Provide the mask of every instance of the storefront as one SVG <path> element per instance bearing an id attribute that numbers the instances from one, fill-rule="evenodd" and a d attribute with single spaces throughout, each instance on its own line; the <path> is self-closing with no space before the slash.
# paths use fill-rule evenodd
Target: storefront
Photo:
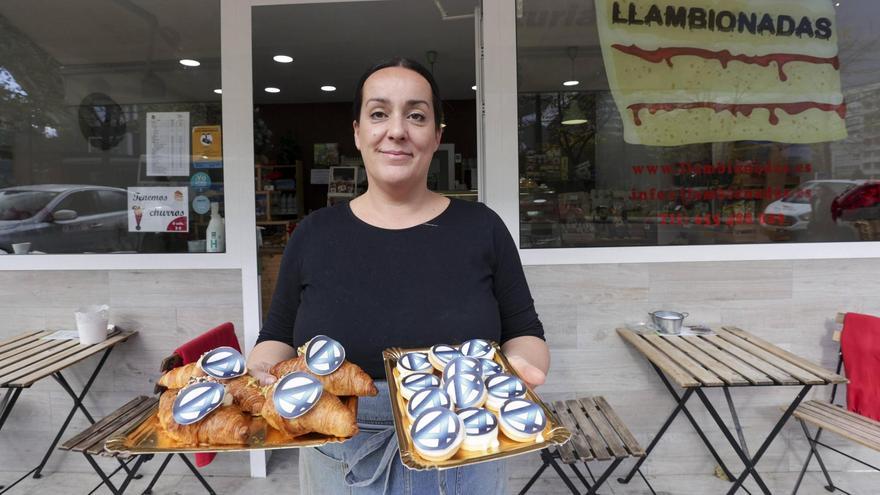
<path id="1" fill-rule="evenodd" d="M 140 328 L 140 341 L 111 381 L 99 383 L 109 403 L 150 386 L 158 362 L 180 341 L 220 321 L 234 320 L 247 347 L 254 345 L 271 285 L 272 270 L 289 232 L 309 211 L 344 201 L 363 191 L 361 162 L 351 140 L 350 96 L 360 72 L 378 59 L 398 54 L 420 60 L 434 72 L 446 101 L 446 129 L 429 180 L 434 191 L 484 202 L 500 214 L 516 240 L 553 352 L 554 370 L 545 389 L 550 396 L 576 390 L 616 397 L 621 407 L 655 399 L 643 384 L 647 375 L 612 333 L 615 327 L 664 306 L 688 310 L 698 322 L 740 324 L 830 366 L 833 344 L 825 342 L 826 322 L 838 309 L 880 313 L 874 298 L 880 273 L 876 244 L 880 229 L 880 83 L 872 22 L 880 11 L 870 0 L 785 2 L 689 0 L 660 5 L 645 1 L 565 0 L 165 1 L 91 0 L 86 2 L 4 2 L 0 15 L 0 250 L 47 253 L 0 257 L 8 318 L 0 337 L 31 327 L 70 326 L 72 309 L 83 303 L 110 302 L 117 324 Z M 211 243 L 212 203 L 225 220 L 225 247 Z M 266 474 L 263 455 L 251 456 L 252 474 Z M 628 419 L 650 421 L 644 407 L 634 407 Z M 19 417 L 23 430 L 40 430 Z"/>

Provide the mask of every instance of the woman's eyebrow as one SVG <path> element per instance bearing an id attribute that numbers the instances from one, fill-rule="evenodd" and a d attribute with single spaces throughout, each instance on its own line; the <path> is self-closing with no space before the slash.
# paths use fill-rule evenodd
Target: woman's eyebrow
<path id="1" fill-rule="evenodd" d="M 373 103 L 373 102 L 387 105 L 391 102 L 388 98 L 375 97 L 373 98 L 369 98 L 365 103 Z M 423 105 L 427 106 L 430 104 L 425 100 L 406 100 L 406 106 L 413 107 L 411 106 Z"/>

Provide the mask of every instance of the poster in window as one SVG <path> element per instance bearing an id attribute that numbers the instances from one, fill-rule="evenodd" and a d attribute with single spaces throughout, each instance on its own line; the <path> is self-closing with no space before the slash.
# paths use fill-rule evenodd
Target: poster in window
<path id="1" fill-rule="evenodd" d="M 210 168 L 222 168 L 222 137 L 221 126 L 217 125 L 206 125 L 192 127 L 191 140 L 191 146 L 193 167 L 197 169 Z"/>
<path id="2" fill-rule="evenodd" d="M 624 138 L 627 143 L 660 146 L 671 146 L 695 143 L 754 140 L 794 143 L 812 143 L 844 139 L 847 134 L 845 123 L 846 108 L 841 91 L 837 38 L 838 32 L 833 2 L 826 0 L 683 0 L 662 3 L 653 0 L 596 0 L 596 14 L 602 52 L 611 91 L 624 125 Z"/>
<path id="3" fill-rule="evenodd" d="M 188 218 L 189 210 L 188 187 L 129 187 L 128 192 L 128 231 L 133 232 L 188 232 Z"/>
<path id="4" fill-rule="evenodd" d="M 146 176 L 189 176 L 189 145 L 190 117 L 188 112 L 148 112 L 146 119 Z"/>

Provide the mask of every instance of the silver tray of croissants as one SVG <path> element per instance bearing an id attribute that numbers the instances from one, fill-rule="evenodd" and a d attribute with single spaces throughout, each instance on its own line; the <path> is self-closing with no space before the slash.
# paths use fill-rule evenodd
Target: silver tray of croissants
<path id="1" fill-rule="evenodd" d="M 505 458 L 539 450 L 567 442 L 571 434 L 516 372 L 495 342 L 474 338 L 459 345 L 439 344 L 431 347 L 410 349 L 392 348 L 384 350 L 383 355 L 402 463 L 413 470 L 446 469 Z"/>
<path id="2" fill-rule="evenodd" d="M 362 396 L 375 396 L 378 392 L 370 376 L 356 365 L 346 360 L 344 347 L 335 340 L 319 335 L 300 348 L 298 357 L 277 363 L 268 371 L 277 379 L 272 385 L 263 386 L 247 373 L 244 357 L 231 347 L 220 347 L 207 352 L 198 361 L 169 370 L 157 382 L 165 388 L 153 413 L 120 435 L 112 437 L 104 446 L 109 451 L 133 455 L 170 452 L 219 452 L 308 447 L 344 441 L 357 434 L 357 397 Z"/>

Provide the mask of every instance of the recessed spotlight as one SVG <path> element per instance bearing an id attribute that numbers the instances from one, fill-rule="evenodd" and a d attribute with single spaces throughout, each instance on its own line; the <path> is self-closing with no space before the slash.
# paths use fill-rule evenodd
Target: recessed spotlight
<path id="1" fill-rule="evenodd" d="M 477 86 L 475 85 L 474 85 L 470 88 L 475 91 L 477 90 Z"/>
<path id="2" fill-rule="evenodd" d="M 331 92 L 336 91 L 337 88 L 335 86 L 329 85 L 325 85 L 320 87 L 321 90 L 327 92 Z"/>
<path id="3" fill-rule="evenodd" d="M 264 90 L 265 92 L 270 93 L 279 93 L 280 91 L 280 89 L 279 88 L 271 87 L 266 87 Z"/>
<path id="4" fill-rule="evenodd" d="M 579 81 L 577 80 L 568 80 L 561 83 L 565 86 L 575 86 L 579 84 Z"/>
<path id="5" fill-rule="evenodd" d="M 218 88 L 219 89 L 214 89 L 213 92 L 217 94 L 222 94 L 222 89 Z"/>
<path id="6" fill-rule="evenodd" d="M 182 59 L 178 61 L 181 64 L 188 67 L 196 67 L 201 65 L 199 61 L 191 59 Z"/>
<path id="7" fill-rule="evenodd" d="M 273 57 L 273 60 L 279 63 L 290 63 L 293 61 L 292 57 L 285 55 L 277 55 Z"/>

